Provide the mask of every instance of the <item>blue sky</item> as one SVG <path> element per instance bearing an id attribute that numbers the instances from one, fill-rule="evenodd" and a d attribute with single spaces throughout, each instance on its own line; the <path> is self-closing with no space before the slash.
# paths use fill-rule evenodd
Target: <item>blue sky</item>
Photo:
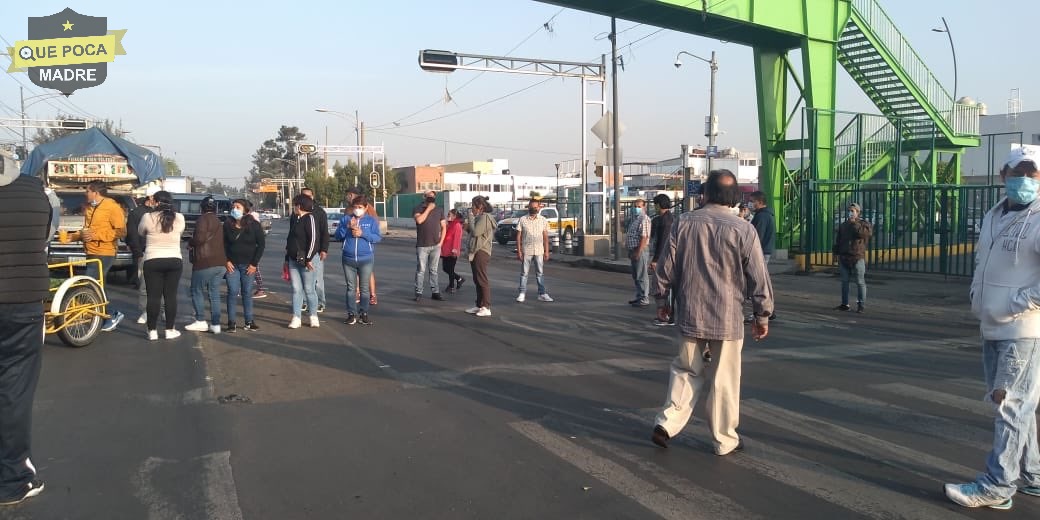
<path id="1" fill-rule="evenodd" d="M 609 19 L 530 0 L 486 0 L 302 2 L 158 2 L 41 0 L 6 4 L 0 22 L 0 36 L 11 42 L 26 38 L 27 16 L 45 16 L 69 7 L 88 15 L 107 16 L 109 29 L 129 29 L 124 41 L 128 55 L 116 58 L 103 85 L 77 92 L 69 99 L 75 108 L 51 98 L 33 103 L 27 110 L 30 117 L 51 118 L 57 111 L 86 113 L 119 121 L 137 143 L 160 145 L 165 155 L 175 156 L 187 175 L 237 184 L 246 174 L 252 152 L 282 124 L 297 125 L 314 140 L 324 142 L 326 126 L 331 144 L 354 144 L 353 121 L 313 111 L 317 106 L 359 114 L 369 128 L 366 144 L 385 144 L 391 165 L 401 165 L 506 158 L 515 174 L 553 175 L 555 163 L 580 154 L 579 84 L 574 79 L 555 79 L 495 103 L 457 115 L 450 115 L 542 81 L 536 77 L 465 72 L 443 75 L 421 72 L 416 61 L 419 48 L 437 48 L 479 54 L 504 54 L 523 42 L 511 55 L 573 61 L 596 60 L 609 50 Z M 626 160 L 657 160 L 677 155 L 681 143 L 704 144 L 703 121 L 708 110 L 708 66 L 687 58 L 678 71 L 672 64 L 679 49 L 706 56 L 714 49 L 718 54 L 720 145 L 758 153 L 754 81 L 750 48 L 684 34 L 618 21 L 626 68 L 620 77 L 620 117 L 627 129 L 621 141 Z M 959 93 L 988 103 L 991 114 L 1004 114 L 1010 89 L 1021 88 L 1024 110 L 1040 110 L 1040 100 L 1033 85 L 1040 78 L 1028 42 L 1009 20 L 1040 17 L 1040 7 L 1035 0 L 1006 0 L 985 5 L 965 0 L 879 1 L 934 73 L 951 88 L 952 64 L 947 36 L 931 31 L 945 15 L 953 33 L 959 60 Z M 0 117 L 13 117 L 19 103 L 19 81 L 28 87 L 26 96 L 42 93 L 21 73 L 0 77 Z M 876 112 L 839 66 L 839 109 Z M 469 81 L 448 104 L 436 101 Z M 15 139 L 10 132 L 0 130 L 0 141 Z M 411 118 L 403 118 L 430 104 L 435 105 Z M 539 28 L 551 18 L 552 33 Z"/>

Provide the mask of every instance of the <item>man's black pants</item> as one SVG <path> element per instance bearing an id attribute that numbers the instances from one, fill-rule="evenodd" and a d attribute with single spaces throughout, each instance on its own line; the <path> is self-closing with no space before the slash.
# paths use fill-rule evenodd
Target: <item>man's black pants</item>
<path id="1" fill-rule="evenodd" d="M 25 304 L 0 304 L 0 499 L 15 497 L 24 492 L 24 486 L 36 476 L 35 468 L 30 461 L 31 451 L 31 425 L 33 401 L 41 367 L 44 319 L 42 303 Z"/>

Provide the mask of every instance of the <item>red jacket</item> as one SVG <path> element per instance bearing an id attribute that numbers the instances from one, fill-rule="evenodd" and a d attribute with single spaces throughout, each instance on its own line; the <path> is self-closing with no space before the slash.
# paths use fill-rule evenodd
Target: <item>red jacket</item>
<path id="1" fill-rule="evenodd" d="M 459 256 L 461 250 L 462 234 L 462 219 L 455 219 L 447 223 L 445 237 L 442 243 L 441 252 L 441 257 Z"/>

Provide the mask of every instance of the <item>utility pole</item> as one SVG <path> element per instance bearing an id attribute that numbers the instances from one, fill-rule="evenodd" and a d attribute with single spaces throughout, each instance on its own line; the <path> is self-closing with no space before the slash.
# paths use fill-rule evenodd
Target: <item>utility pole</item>
<path id="1" fill-rule="evenodd" d="M 20 92 L 21 110 L 21 123 L 22 127 L 21 131 L 22 135 L 22 146 L 23 150 L 22 154 L 27 154 L 28 152 L 27 146 L 26 125 L 26 114 L 24 94 L 24 87 L 20 86 L 19 88 Z M 20 157 L 20 159 L 25 160 L 25 157 Z"/>
<path id="2" fill-rule="evenodd" d="M 364 146 L 363 129 L 363 124 L 360 119 L 359 110 L 355 109 L 356 137 L 356 142 L 358 147 L 357 176 L 355 181 L 355 185 L 359 184 L 362 172 L 362 168 L 363 154 L 360 147 Z"/>
<path id="3" fill-rule="evenodd" d="M 620 167 L 618 100 L 618 82 L 617 69 L 618 65 L 616 33 L 616 18 L 612 16 L 610 37 L 612 46 L 612 93 L 613 97 L 612 128 L 612 161 L 614 169 L 614 199 L 613 203 L 614 217 L 614 229 L 612 234 L 614 241 L 614 261 L 622 258 L 623 237 L 621 207 L 620 201 L 622 177 Z"/>
<path id="4" fill-rule="evenodd" d="M 329 170 L 330 168 L 328 162 L 328 148 L 329 144 L 328 131 L 328 127 L 329 126 L 325 125 L 325 142 L 323 164 L 323 168 L 325 171 L 325 177 L 329 177 Z"/>
<path id="5" fill-rule="evenodd" d="M 683 144 L 681 147 L 681 156 L 680 165 L 682 172 L 683 207 L 683 211 L 686 212 L 692 210 L 691 194 L 689 188 L 691 178 L 689 164 L 689 145 Z"/>
<path id="6" fill-rule="evenodd" d="M 714 156 L 717 155 L 716 138 L 718 131 L 718 125 L 716 111 L 716 76 L 718 68 L 715 51 L 712 51 L 709 64 L 711 72 L 710 87 L 710 93 L 709 120 L 707 125 L 708 135 L 709 149 L 714 151 L 708 154 L 707 163 L 709 173 L 713 170 Z"/>

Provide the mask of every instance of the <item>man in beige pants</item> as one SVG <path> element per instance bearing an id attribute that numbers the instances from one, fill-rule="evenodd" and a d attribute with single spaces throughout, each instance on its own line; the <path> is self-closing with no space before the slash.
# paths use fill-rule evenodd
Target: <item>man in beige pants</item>
<path id="1" fill-rule="evenodd" d="M 732 212 L 740 199 L 736 178 L 729 170 L 717 170 L 710 173 L 705 186 L 705 205 L 701 209 L 680 215 L 671 230 L 671 236 L 657 266 L 656 294 L 659 319 L 667 319 L 669 311 L 667 296 L 669 289 L 675 292 L 677 309 L 672 310 L 681 338 L 679 353 L 671 365 L 668 396 L 664 407 L 657 416 L 651 440 L 662 448 L 685 427 L 701 392 L 708 386 L 707 413 L 716 455 L 726 455 L 744 448 L 736 431 L 739 421 L 741 357 L 744 335 L 742 305 L 747 294 L 751 297 L 755 319 L 751 325 L 754 340 L 764 339 L 768 333 L 768 319 L 773 310 L 773 292 L 757 234 L 753 226 Z M 712 364 L 706 365 L 703 355 L 708 349 L 712 354 Z"/>

